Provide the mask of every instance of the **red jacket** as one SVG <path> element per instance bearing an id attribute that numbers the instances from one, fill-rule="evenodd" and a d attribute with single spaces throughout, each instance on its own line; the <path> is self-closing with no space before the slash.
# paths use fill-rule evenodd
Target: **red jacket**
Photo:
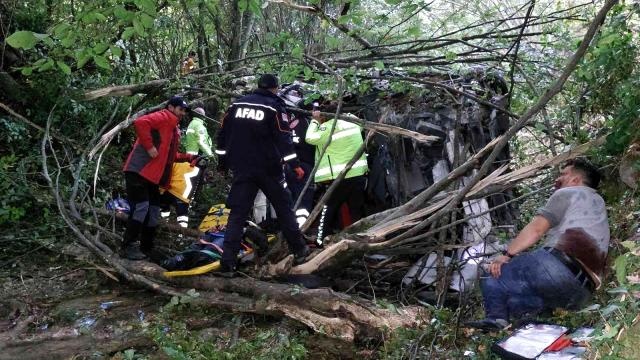
<path id="1" fill-rule="evenodd" d="M 137 173 L 152 183 L 164 186 L 168 186 L 174 161 L 191 161 L 192 155 L 177 152 L 180 138 L 180 134 L 177 127 L 179 119 L 173 113 L 166 109 L 138 117 L 133 123 L 137 137 L 137 139 L 125 163 L 123 171 L 133 172 Z M 158 152 L 158 157 L 152 158 L 148 155 L 147 150 L 153 147 L 154 145 Z"/>

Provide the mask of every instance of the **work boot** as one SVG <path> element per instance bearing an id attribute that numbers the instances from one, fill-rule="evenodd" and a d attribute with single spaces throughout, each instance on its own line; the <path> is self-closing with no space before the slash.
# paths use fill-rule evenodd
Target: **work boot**
<path id="1" fill-rule="evenodd" d="M 221 267 L 220 268 L 216 274 L 224 278 L 231 279 L 229 278 L 233 278 L 236 276 L 236 272 L 234 267 L 221 263 Z"/>
<path id="2" fill-rule="evenodd" d="M 311 252 L 310 248 L 306 245 L 304 245 L 304 247 L 299 251 L 295 253 L 294 254 L 294 258 L 293 265 L 299 265 L 307 261 L 307 257 Z"/>
<path id="3" fill-rule="evenodd" d="M 154 240 L 156 232 L 156 227 L 144 227 L 141 232 L 140 248 L 143 253 L 148 254 L 153 250 L 154 244 Z"/>
<path id="4" fill-rule="evenodd" d="M 128 244 L 135 243 L 138 239 L 143 227 L 142 223 L 139 222 L 132 219 L 129 219 L 127 223 L 125 231 L 123 235 L 123 240 L 125 245 Z M 123 248 L 124 250 L 124 245 Z"/>
<path id="5" fill-rule="evenodd" d="M 134 260 L 134 261 L 147 259 L 146 258 L 148 257 L 143 253 L 141 252 L 139 247 L 137 244 L 133 243 L 129 243 L 124 246 L 123 253 L 124 257 L 130 260 Z"/>

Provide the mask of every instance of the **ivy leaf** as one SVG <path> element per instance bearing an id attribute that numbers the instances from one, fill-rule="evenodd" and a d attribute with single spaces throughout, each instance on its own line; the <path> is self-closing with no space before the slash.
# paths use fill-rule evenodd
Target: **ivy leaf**
<path id="1" fill-rule="evenodd" d="M 109 47 L 109 45 L 105 43 L 99 43 L 93 47 L 95 54 L 101 54 L 105 52 Z"/>
<path id="2" fill-rule="evenodd" d="M 38 43 L 38 39 L 33 32 L 29 31 L 18 31 L 6 38 L 6 43 L 15 48 L 20 49 L 30 49 L 34 47 Z"/>
<path id="3" fill-rule="evenodd" d="M 302 59 L 303 55 L 303 50 L 301 46 L 295 46 L 291 51 L 292 58 L 293 57 L 297 59 Z"/>
<path id="4" fill-rule="evenodd" d="M 93 59 L 97 66 L 99 66 L 99 67 L 107 70 L 111 70 L 111 67 L 107 59 L 103 56 L 98 55 L 94 55 L 93 58 Z"/>
<path id="5" fill-rule="evenodd" d="M 76 51 L 76 66 L 80 69 L 91 59 L 91 55 L 85 50 L 79 50 L 81 51 Z"/>
<path id="6" fill-rule="evenodd" d="M 54 67 L 55 63 L 52 59 L 48 59 L 45 63 L 39 66 L 38 71 L 38 72 L 42 72 L 50 70 Z"/>
<path id="7" fill-rule="evenodd" d="M 138 35 L 142 37 L 145 33 L 144 31 L 144 27 L 141 22 L 137 19 L 134 19 L 133 22 L 133 26 L 135 31 Z"/>
<path id="8" fill-rule="evenodd" d="M 149 29 L 153 28 L 154 24 L 154 20 L 151 16 L 146 13 L 142 13 L 139 15 L 139 19 L 142 24 L 145 28 Z"/>
<path id="9" fill-rule="evenodd" d="M 627 271 L 626 270 L 626 266 L 628 262 L 628 258 L 624 255 L 619 255 L 616 259 L 614 263 L 614 267 L 616 275 L 617 280 L 619 284 L 624 284 L 626 280 Z"/>
<path id="10" fill-rule="evenodd" d="M 83 50 L 76 52 L 75 57 L 77 64 L 77 68 L 79 69 L 83 67 L 91 58 L 91 56 L 86 50 Z"/>
<path id="11" fill-rule="evenodd" d="M 304 75 L 305 79 L 305 80 L 309 80 L 313 79 L 313 74 L 314 76 L 312 69 L 309 69 L 311 68 L 305 66 L 303 70 Z"/>
<path id="12" fill-rule="evenodd" d="M 115 7 L 113 12 L 116 17 L 121 20 L 129 21 L 131 16 L 132 16 L 132 13 L 128 11 L 122 6 L 118 6 L 116 7 Z"/>
<path id="13" fill-rule="evenodd" d="M 156 10 L 156 4 L 154 0 L 135 0 L 134 2 L 138 8 L 150 14 L 154 14 Z"/>
<path id="14" fill-rule="evenodd" d="M 66 48 L 68 48 L 72 46 L 76 43 L 76 39 L 77 37 L 75 32 L 68 32 L 66 38 L 65 36 L 62 40 L 61 38 L 61 45 Z"/>
<path id="15" fill-rule="evenodd" d="M 21 70 L 21 74 L 25 76 L 28 76 L 32 74 L 33 70 L 33 68 L 31 67 L 23 67 Z"/>
<path id="16" fill-rule="evenodd" d="M 107 19 L 105 15 L 99 12 L 95 12 L 94 14 L 94 18 L 99 21 L 101 22 L 105 22 Z"/>
<path id="17" fill-rule="evenodd" d="M 42 58 L 33 63 L 33 65 L 34 67 L 38 67 L 45 63 L 47 60 L 46 58 Z"/>
<path id="18" fill-rule="evenodd" d="M 56 25 L 53 30 L 53 34 L 58 38 L 62 38 L 66 36 L 68 32 L 71 27 L 69 24 L 65 23 L 61 23 L 61 24 Z"/>
<path id="19" fill-rule="evenodd" d="M 67 64 L 62 61 L 57 61 L 56 63 L 58 67 L 64 74 L 69 75 L 71 74 L 71 69 Z"/>
<path id="20" fill-rule="evenodd" d="M 121 37 L 123 40 L 127 40 L 131 39 L 135 32 L 135 29 L 132 27 L 127 27 L 123 32 L 121 36 Z"/>
<path id="21" fill-rule="evenodd" d="M 110 46 L 110 51 L 113 56 L 117 57 L 121 57 L 123 52 L 121 48 L 117 46 Z"/>

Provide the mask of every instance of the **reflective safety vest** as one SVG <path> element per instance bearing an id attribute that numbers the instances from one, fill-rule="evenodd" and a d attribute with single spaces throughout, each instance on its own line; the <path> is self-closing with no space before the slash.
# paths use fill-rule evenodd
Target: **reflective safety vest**
<path id="1" fill-rule="evenodd" d="M 319 168 L 315 174 L 315 183 L 336 179 L 341 172 L 363 144 L 362 127 L 353 123 L 341 120 L 333 119 L 321 124 L 316 120 L 312 120 L 307 130 L 305 139 L 307 143 L 311 144 L 316 146 L 315 161 Z M 347 173 L 345 178 L 349 178 L 366 174 L 368 170 L 366 155 L 364 152 Z M 320 153 L 325 144 L 329 141 L 329 137 L 333 123 L 337 121 L 334 132 L 331 136 L 331 141 L 324 155 L 320 159 Z"/>
<path id="2" fill-rule="evenodd" d="M 212 141 L 209 135 L 202 119 L 194 117 L 187 128 L 185 137 L 183 142 L 186 153 L 196 155 L 200 152 L 208 157 L 212 156 Z"/>

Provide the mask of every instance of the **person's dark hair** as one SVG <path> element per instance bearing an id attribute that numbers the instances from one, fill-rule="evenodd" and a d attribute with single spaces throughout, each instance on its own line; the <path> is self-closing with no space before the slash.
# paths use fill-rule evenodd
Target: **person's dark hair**
<path id="1" fill-rule="evenodd" d="M 575 159 L 569 160 L 564 164 L 563 168 L 570 166 L 572 166 L 574 170 L 578 172 L 582 175 L 584 184 L 594 189 L 597 189 L 601 180 L 602 176 L 598 168 L 586 159 L 577 158 Z"/>
<path id="2" fill-rule="evenodd" d="M 196 56 L 196 52 L 195 51 L 191 51 L 187 54 L 189 55 L 187 56 L 194 57 Z"/>
<path id="3" fill-rule="evenodd" d="M 275 75 L 271 74 L 264 74 L 259 78 L 258 83 L 258 88 L 263 89 L 271 89 L 278 88 L 278 79 Z"/>

